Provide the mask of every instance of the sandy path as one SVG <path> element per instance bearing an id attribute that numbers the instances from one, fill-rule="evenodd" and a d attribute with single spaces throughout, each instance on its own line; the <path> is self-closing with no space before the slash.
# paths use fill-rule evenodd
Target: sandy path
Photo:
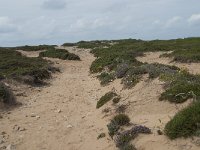
<path id="1" fill-rule="evenodd" d="M 112 87 L 106 87 L 101 89 L 101 87 L 98 80 L 89 75 L 89 67 L 95 58 L 86 51 L 78 50 L 79 55 L 83 61 L 67 61 L 52 59 L 61 69 L 62 73 L 56 74 L 49 87 L 39 88 L 35 92 L 29 93 L 28 97 L 20 97 L 17 99 L 24 99 L 24 105 L 20 108 L 12 110 L 10 114 L 5 113 L 0 121 L 0 126 L 1 132 L 5 132 L 7 137 L 6 141 L 7 142 L 0 146 L 11 144 L 16 146 L 17 150 L 39 150 L 43 149 L 52 150 L 94 150 L 94 149 L 101 150 L 111 150 L 115 149 L 114 143 L 107 137 L 103 139 L 97 140 L 98 135 L 103 132 L 107 133 L 106 125 L 108 120 L 102 119 L 102 112 L 96 110 L 96 101 L 106 92 L 112 89 Z M 24 131 L 15 131 L 14 126 L 16 125 L 27 130 Z M 41 118 L 31 117 L 32 113 Z M 58 113 L 59 109 L 62 112 Z"/>
<path id="2" fill-rule="evenodd" d="M 137 57 L 137 61 L 138 60 L 142 62 L 153 63 L 159 63 L 168 65 L 172 65 L 177 66 L 181 68 L 186 68 L 190 73 L 195 74 L 200 74 L 200 67 L 199 63 L 182 63 L 172 62 L 172 59 L 171 58 L 163 57 L 160 58 L 160 55 L 167 52 L 147 52 L 144 57 Z"/>

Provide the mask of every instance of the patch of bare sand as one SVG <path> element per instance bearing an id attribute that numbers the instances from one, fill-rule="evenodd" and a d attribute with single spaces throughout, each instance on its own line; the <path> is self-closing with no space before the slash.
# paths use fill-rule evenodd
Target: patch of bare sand
<path id="1" fill-rule="evenodd" d="M 15 50 L 21 53 L 23 55 L 27 57 L 38 57 L 40 52 L 44 52 L 46 50 L 34 51 L 27 51 L 19 50 Z"/>
<path id="2" fill-rule="evenodd" d="M 188 70 L 190 73 L 195 74 L 200 74 L 200 63 L 184 63 L 172 62 L 172 60 L 174 59 L 165 57 L 161 57 L 159 56 L 163 54 L 167 52 L 147 52 L 144 57 L 137 57 L 137 60 L 142 62 L 153 63 L 158 63 L 168 65 L 172 65 L 176 66 L 180 68 L 184 68 Z"/>

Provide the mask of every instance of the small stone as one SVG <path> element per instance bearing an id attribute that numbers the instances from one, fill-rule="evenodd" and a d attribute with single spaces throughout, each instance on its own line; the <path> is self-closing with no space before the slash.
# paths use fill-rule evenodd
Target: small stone
<path id="1" fill-rule="evenodd" d="M 72 125 L 68 125 L 67 128 L 72 128 L 73 126 Z"/>
<path id="2" fill-rule="evenodd" d="M 23 128 L 19 128 L 19 131 L 25 131 L 27 129 Z"/>
<path id="3" fill-rule="evenodd" d="M 35 117 L 37 116 L 33 113 L 32 112 L 31 117 Z"/>
<path id="4" fill-rule="evenodd" d="M 40 119 L 40 116 L 34 116 L 38 119 Z"/>
<path id="5" fill-rule="evenodd" d="M 0 115 L 0 119 L 2 119 L 4 117 Z"/>
<path id="6" fill-rule="evenodd" d="M 107 135 L 104 133 L 103 133 L 99 134 L 100 135 L 96 138 L 98 139 L 103 138 Z"/>
<path id="7" fill-rule="evenodd" d="M 62 112 L 62 111 L 60 109 L 55 112 L 60 113 Z"/>

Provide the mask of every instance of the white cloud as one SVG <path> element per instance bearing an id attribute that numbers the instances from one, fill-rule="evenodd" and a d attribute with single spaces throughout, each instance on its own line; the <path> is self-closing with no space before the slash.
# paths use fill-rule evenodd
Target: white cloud
<path id="1" fill-rule="evenodd" d="M 182 18 L 180 16 L 176 16 L 170 19 L 165 23 L 164 28 L 168 28 L 172 27 L 178 23 Z"/>
<path id="2" fill-rule="evenodd" d="M 196 23 L 200 23 L 200 14 L 194 14 L 191 16 L 190 17 L 188 20 L 189 23 L 192 24 Z"/>
<path id="3" fill-rule="evenodd" d="M 64 9 L 65 8 L 67 3 L 66 2 L 65 0 L 46 0 L 45 2 L 44 0 L 43 6 L 42 4 L 43 8 L 57 10 Z"/>

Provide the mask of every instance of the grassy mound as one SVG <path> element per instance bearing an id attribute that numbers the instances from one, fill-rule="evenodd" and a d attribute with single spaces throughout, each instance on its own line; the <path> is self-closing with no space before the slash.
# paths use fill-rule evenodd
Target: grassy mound
<path id="1" fill-rule="evenodd" d="M 53 69 L 46 60 L 44 60 L 41 58 L 29 58 L 21 55 L 21 53 L 11 50 L 5 49 L 1 49 L 0 52 L 0 76 L 4 78 L 13 78 L 19 80 L 30 81 L 26 83 L 34 83 L 39 84 L 41 83 L 43 79 L 47 79 L 50 78 L 52 69 Z M 26 78 L 28 80 L 23 80 Z"/>
<path id="2" fill-rule="evenodd" d="M 9 88 L 10 87 L 7 87 L 4 83 L 0 82 L 0 102 L 4 102 L 2 103 L 10 105 L 16 104 L 16 101 L 15 97 L 13 93 Z"/>
<path id="3" fill-rule="evenodd" d="M 195 134 L 200 131 L 200 103 L 198 102 L 197 102 L 177 113 L 172 120 L 167 123 L 165 127 L 165 132 L 167 136 L 171 139 L 174 139 L 180 137 L 188 137 Z"/>
<path id="4" fill-rule="evenodd" d="M 60 49 L 55 49 L 54 48 L 50 49 L 46 50 L 48 51 L 42 52 L 38 55 L 41 57 L 44 57 L 57 58 L 65 60 L 80 60 L 80 57 L 72 53 L 70 53 L 66 50 Z"/>
<path id="5" fill-rule="evenodd" d="M 96 108 L 100 108 L 101 107 L 109 101 L 112 100 L 116 95 L 117 97 L 117 94 L 113 92 L 110 92 L 106 93 L 104 96 L 103 95 L 97 103 Z"/>

